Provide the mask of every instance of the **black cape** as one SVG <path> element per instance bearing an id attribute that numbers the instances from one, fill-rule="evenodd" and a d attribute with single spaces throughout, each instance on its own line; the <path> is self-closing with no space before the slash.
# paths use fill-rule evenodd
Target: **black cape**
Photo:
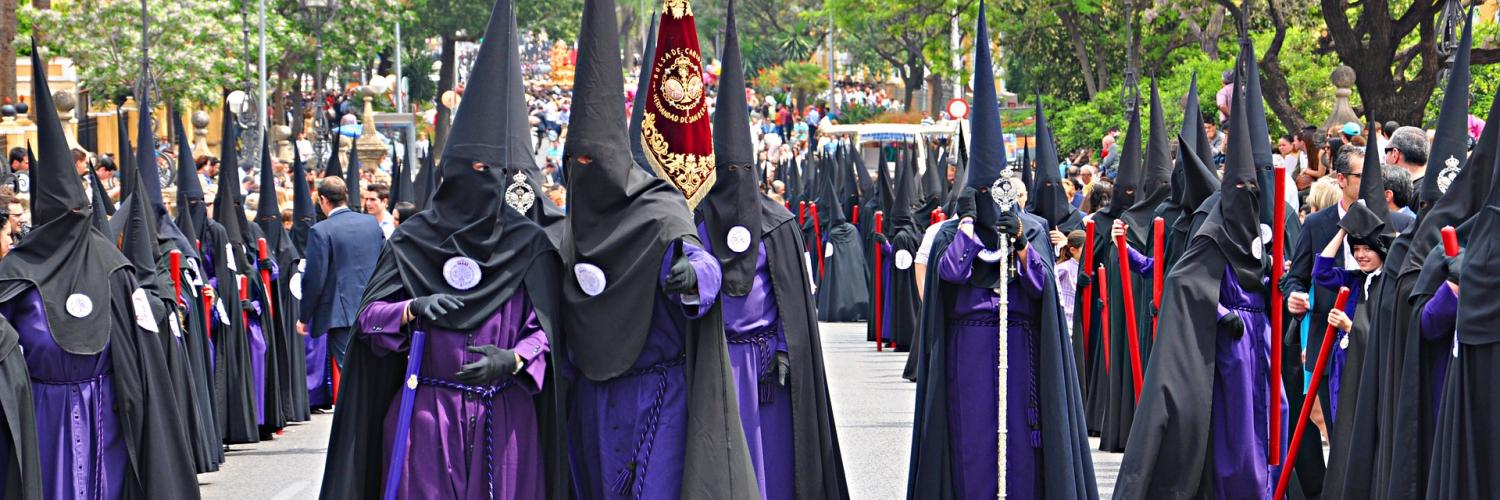
<path id="1" fill-rule="evenodd" d="M 1042 425 L 1042 464 L 1044 497 L 1051 499 L 1097 499 L 1098 494 L 1088 440 L 1077 371 L 1072 358 L 1056 284 L 1046 230 L 1026 231 L 1033 250 L 1043 251 L 1047 258 L 1042 259 L 1047 269 L 1037 327 L 1039 336 L 1038 393 Z M 947 351 L 947 306 L 958 287 L 941 280 L 936 272 L 928 272 L 926 282 L 927 299 L 921 310 L 921 346 L 916 367 L 916 404 L 909 470 L 907 499 L 955 499 L 952 474 L 956 466 L 950 462 L 950 432 L 948 424 Z M 942 255 L 957 234 L 957 223 L 948 223 L 939 229 L 932 247 L 932 256 Z"/>
<path id="2" fill-rule="evenodd" d="M 19 333 L 6 321 L 0 321 L 0 413 L 6 425 L 0 429 L 0 437 L 11 446 L 11 455 L 5 459 L 7 465 L 0 473 L 4 475 L 5 490 L 0 492 L 6 500 L 41 500 L 41 470 L 39 462 L 35 416 L 30 378 L 24 356 L 19 347 Z"/>

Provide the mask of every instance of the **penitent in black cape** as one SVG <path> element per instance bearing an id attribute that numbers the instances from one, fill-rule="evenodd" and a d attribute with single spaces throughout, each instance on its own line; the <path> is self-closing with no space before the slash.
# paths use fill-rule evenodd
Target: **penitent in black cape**
<path id="1" fill-rule="evenodd" d="M 1488 498 L 1500 490 L 1500 478 L 1494 473 L 1500 465 L 1500 435 L 1492 427 L 1500 418 L 1500 396 L 1494 391 L 1494 382 L 1500 375 L 1500 324 L 1496 323 L 1500 315 L 1494 300 L 1496 283 L 1500 281 L 1500 196 L 1500 179 L 1492 179 L 1484 206 L 1476 214 L 1463 261 L 1457 321 L 1457 345 L 1449 366 L 1437 418 L 1430 469 L 1426 477 L 1426 498 L 1439 499 Z M 1500 154 L 1500 148 L 1490 149 L 1492 154 Z M 1474 165 L 1459 173 L 1461 177 Z"/>
<path id="2" fill-rule="evenodd" d="M 1022 224 L 1030 252 L 1039 252 L 1046 269 L 1037 320 L 1037 406 L 1041 428 L 1041 497 L 1051 499 L 1098 499 L 1098 494 L 1089 445 L 1078 376 L 1060 304 L 1047 230 L 1043 219 L 1027 217 Z M 942 280 L 935 266 L 926 274 L 926 299 L 921 307 L 919 345 L 915 350 L 916 402 L 909 469 L 907 499 L 955 499 L 954 474 L 962 465 L 951 463 L 952 432 L 949 423 L 949 399 L 954 393 L 948 386 L 948 311 L 958 287 Z M 960 179 L 954 190 L 964 185 L 986 187 L 1001 175 L 1006 167 L 998 139 L 1000 135 L 999 109 L 988 72 L 990 58 L 986 43 L 978 47 L 976 107 L 971 117 L 976 146 L 966 173 L 974 179 Z M 988 247 L 999 240 L 992 227 L 999 210 L 985 191 L 976 202 L 992 214 L 977 217 L 991 222 L 976 222 L 975 232 Z M 957 220 L 945 223 L 935 236 L 930 256 L 935 265 L 959 232 Z M 981 3 L 979 39 L 987 39 L 984 8 Z"/>
<path id="3" fill-rule="evenodd" d="M 826 177 L 819 203 L 822 226 L 822 241 L 822 267 L 817 289 L 817 313 L 819 321 L 834 322 L 864 321 L 869 307 L 870 283 L 863 241 L 857 228 L 846 220 L 839 193 L 833 187 L 833 179 Z"/>
<path id="4" fill-rule="evenodd" d="M 577 69 L 575 74 L 573 127 L 566 148 L 570 200 L 563 244 L 560 251 L 565 269 L 576 269 L 581 263 L 598 267 L 609 280 L 596 296 L 584 293 L 575 272 L 565 271 L 562 289 L 562 323 L 568 339 L 565 351 L 554 346 L 554 357 L 563 356 L 591 381 L 606 381 L 625 373 L 638 359 L 650 332 L 651 308 L 659 293 L 656 283 L 667 247 L 696 239 L 696 231 L 684 196 L 665 181 L 647 174 L 628 157 L 629 145 L 621 123 L 625 123 L 618 29 L 614 0 L 585 0 Z M 687 321 L 683 347 L 688 411 L 681 491 L 684 498 L 750 498 L 756 496 L 754 470 L 750 460 L 733 387 L 720 307 L 714 307 L 701 318 Z"/>
<path id="5" fill-rule="evenodd" d="M 32 62 L 40 163 L 33 163 L 32 202 L 34 229 L 0 264 L 0 303 L 8 303 L 36 293 L 43 309 L 30 327 L 50 332 L 47 349 L 57 349 L 70 356 L 103 356 L 108 368 L 105 374 L 114 393 L 115 406 L 96 410 L 113 414 L 116 435 L 124 442 L 126 476 L 118 479 L 126 498 L 198 498 L 198 488 L 184 423 L 181 419 L 163 345 L 158 335 L 137 324 L 134 295 L 138 288 L 133 269 L 117 247 L 90 223 L 91 207 L 74 170 L 69 149 L 44 74 L 46 66 L 33 43 Z M 17 409 L 18 421 L 8 421 L 11 426 L 28 423 L 24 406 L 8 398 L 20 395 L 24 386 L 18 380 L 4 380 L 6 390 L 0 392 L 7 413 Z M 36 461 L 20 454 L 20 481 L 27 482 L 38 472 L 51 474 L 59 464 L 43 464 L 50 469 L 26 470 Z M 14 442 L 38 447 L 36 431 L 19 430 Z M 66 306 L 85 300 L 97 305 L 87 309 Z M 67 422 L 36 422 L 53 430 Z M 22 374 L 7 362 L 0 364 L 12 375 Z M 20 360 L 26 353 L 17 350 L 5 357 Z M 27 484 L 16 485 L 26 494 L 31 492 Z M 31 377 L 39 377 L 34 366 Z"/>
<path id="6" fill-rule="evenodd" d="M 274 174 L 270 158 L 271 152 L 266 134 L 262 134 L 261 159 L 259 182 L 261 192 L 256 209 L 256 224 L 266 243 L 267 255 L 256 263 L 260 270 L 271 270 L 269 289 L 264 290 L 264 299 L 270 306 L 267 323 L 274 325 L 264 329 L 266 336 L 274 336 L 276 349 L 268 352 L 267 357 L 274 357 L 275 371 L 268 370 L 267 378 L 274 378 L 282 418 L 286 423 L 311 420 L 306 379 L 306 351 L 303 339 L 296 332 L 296 320 L 300 306 L 302 253 L 294 245 L 290 235 L 282 223 Z M 254 278 L 260 280 L 261 276 L 257 274 Z"/>
<path id="7" fill-rule="evenodd" d="M 1164 327 L 1150 365 L 1146 368 L 1139 402 L 1116 487 L 1116 498 L 1129 499 L 1213 498 L 1215 494 L 1215 453 L 1211 441 L 1216 420 L 1213 414 L 1219 329 L 1217 308 L 1225 301 L 1220 292 L 1224 279 L 1235 279 L 1245 291 L 1262 290 L 1263 266 L 1260 258 L 1258 220 L 1259 197 L 1264 195 L 1257 182 L 1251 157 L 1243 94 L 1236 91 L 1233 121 L 1229 160 L 1218 203 L 1208 208 L 1206 216 L 1165 282 L 1160 321 Z"/>
<path id="8" fill-rule="evenodd" d="M 526 127 L 526 121 L 505 120 L 520 93 L 519 54 L 511 1 L 496 2 L 470 78 L 470 98 L 456 112 L 453 129 L 440 166 L 443 181 L 427 208 L 400 225 L 381 253 L 362 301 L 361 311 L 376 301 L 393 301 L 442 293 L 457 296 L 465 305 L 433 326 L 456 331 L 478 329 L 518 292 L 525 293 L 555 353 L 562 344 L 560 325 L 560 262 L 556 248 L 541 227 L 499 197 L 505 185 L 502 175 L 529 166 L 530 141 L 514 141 L 516 129 Z M 339 393 L 320 498 L 327 499 L 380 498 L 388 464 L 382 459 L 386 416 L 400 390 L 408 359 L 405 352 L 378 355 L 361 334 L 352 339 Z M 534 398 L 547 498 L 571 498 L 563 406 L 563 379 L 549 358 L 545 384 Z M 459 255 L 475 261 L 482 276 L 476 285 L 460 291 L 445 280 L 444 263 Z"/>
<path id="9" fill-rule="evenodd" d="M 698 209 L 716 258 L 720 261 L 724 278 L 721 294 L 740 297 L 752 294 L 759 248 L 764 245 L 771 290 L 787 348 L 791 381 L 793 465 L 795 469 L 793 490 L 796 498 L 849 499 L 849 494 L 828 389 L 818 319 L 811 293 L 812 285 L 804 259 L 804 243 L 790 213 L 758 190 L 760 176 L 755 167 L 743 89 L 745 85 L 734 13 L 734 1 L 729 2 L 727 11 L 724 70 L 717 113 L 714 117 L 714 144 L 717 166 L 717 182 Z M 745 252 L 728 252 L 728 235 L 737 227 L 751 228 L 751 242 Z M 857 246 L 846 250 L 862 259 L 856 230 L 843 220 L 836 198 L 829 203 L 828 216 L 840 222 Z M 863 277 L 862 266 L 845 270 Z M 824 285 L 832 284 L 825 276 Z"/>

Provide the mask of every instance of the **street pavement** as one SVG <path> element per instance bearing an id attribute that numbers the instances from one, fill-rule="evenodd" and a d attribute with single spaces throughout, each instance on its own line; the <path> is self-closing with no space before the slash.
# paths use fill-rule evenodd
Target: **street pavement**
<path id="1" fill-rule="evenodd" d="M 830 391 L 851 498 L 878 500 L 905 498 L 915 385 L 900 378 L 907 354 L 875 351 L 872 343 L 865 342 L 865 324 L 822 324 L 823 348 Z M 314 415 L 313 421 L 292 426 L 271 442 L 233 446 L 221 471 L 198 476 L 205 499 L 238 499 L 251 498 L 277 500 L 316 498 L 320 484 L 332 414 Z M 1122 455 L 1094 451 L 1093 460 L 1101 498 L 1110 498 Z M 1090 440 L 1097 451 L 1097 439 Z"/>

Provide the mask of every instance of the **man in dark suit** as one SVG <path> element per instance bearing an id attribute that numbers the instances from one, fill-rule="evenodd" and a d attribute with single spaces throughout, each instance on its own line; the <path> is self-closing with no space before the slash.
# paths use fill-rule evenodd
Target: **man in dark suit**
<path id="1" fill-rule="evenodd" d="M 331 353 L 337 366 L 342 366 L 362 296 L 376 264 L 377 258 L 385 241 L 384 234 L 374 217 L 350 210 L 347 206 L 349 192 L 343 180 L 335 176 L 320 181 L 318 185 L 319 204 L 328 217 L 310 228 L 305 254 L 306 268 L 303 273 L 299 325 L 299 332 L 317 338 L 327 335 L 331 339 L 320 359 Z"/>

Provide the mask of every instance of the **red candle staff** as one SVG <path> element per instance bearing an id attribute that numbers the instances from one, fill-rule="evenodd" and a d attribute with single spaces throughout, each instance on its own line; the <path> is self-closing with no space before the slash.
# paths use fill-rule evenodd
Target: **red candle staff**
<path id="1" fill-rule="evenodd" d="M 1095 275 L 1098 279 L 1099 296 L 1101 298 L 1100 321 L 1103 354 L 1106 374 L 1110 373 L 1111 369 L 1111 354 L 1110 323 L 1108 319 L 1109 315 L 1108 290 L 1104 266 L 1100 264 Z"/>
<path id="2" fill-rule="evenodd" d="M 823 277 L 826 271 L 824 265 L 826 253 L 821 235 L 821 226 L 818 207 L 817 204 L 812 204 L 810 207 L 814 228 L 814 240 L 818 257 L 818 261 L 819 279 Z"/>
<path id="3" fill-rule="evenodd" d="M 1310 412 L 1314 405 L 1314 402 L 1331 349 L 1336 328 L 1330 324 L 1326 329 L 1323 341 L 1304 400 L 1304 404 L 1298 418 L 1286 457 L 1285 463 L 1290 464 L 1294 463 L 1299 451 Z M 1286 491 L 1294 467 L 1287 466 L 1282 468 L 1274 495 L 1272 500 L 1282 500 L 1285 496 Z M 1342 310 L 1345 306 L 1350 292 L 1347 287 L 1341 287 L 1336 299 L 1334 308 Z M 1271 414 L 1271 420 L 1279 420 L 1276 414 Z M 1273 449 L 1278 448 L 1277 443 L 1271 443 Z"/>
<path id="4" fill-rule="evenodd" d="M 169 267 L 172 281 L 174 288 L 174 304 L 183 305 L 181 262 L 182 253 L 176 249 L 169 252 Z"/>
<path id="5" fill-rule="evenodd" d="M 1121 276 L 1121 289 L 1122 301 L 1131 366 L 1131 372 L 1135 399 L 1138 403 L 1141 387 L 1142 375 L 1136 311 L 1134 306 L 1132 276 L 1127 245 L 1124 233 L 1115 238 L 1119 260 L 1119 272 Z"/>
<path id="6" fill-rule="evenodd" d="M 1457 257 L 1460 250 L 1459 244 L 1455 228 L 1451 226 L 1446 226 L 1441 229 L 1442 239 L 1445 255 L 1450 258 Z"/>
<path id="7" fill-rule="evenodd" d="M 1089 340 L 1091 333 L 1091 314 L 1093 302 L 1092 285 L 1084 287 L 1081 294 L 1083 298 L 1082 302 L 1081 335 L 1083 339 L 1083 348 L 1086 359 L 1089 352 Z M 1095 226 L 1093 220 L 1085 222 L 1085 241 L 1082 264 L 1079 268 L 1079 272 L 1083 275 L 1087 275 L 1092 271 L 1093 263 L 1094 240 Z"/>
<path id="8" fill-rule="evenodd" d="M 260 270 L 260 274 L 263 287 L 265 291 L 267 311 L 268 318 L 274 318 L 275 314 L 272 299 L 272 286 L 271 271 L 268 266 L 263 265 Z M 269 261 L 267 244 L 264 238 L 257 239 L 259 260 L 264 263 Z"/>
<path id="9" fill-rule="evenodd" d="M 1270 316 L 1272 331 L 1271 339 L 1270 382 L 1270 415 L 1280 415 L 1283 385 L 1282 378 L 1282 348 L 1284 308 L 1284 300 L 1279 285 L 1284 270 L 1285 196 L 1285 186 L 1286 171 L 1284 166 L 1277 166 L 1274 170 L 1273 192 L 1272 203 L 1273 207 L 1271 252 L 1272 256 L 1270 296 Z M 1279 444 L 1282 430 L 1280 418 L 1270 418 L 1268 437 L 1270 445 L 1268 459 L 1270 465 L 1277 465 L 1281 463 Z"/>
<path id="10" fill-rule="evenodd" d="M 1165 263 L 1164 256 L 1164 221 L 1160 216 L 1153 219 L 1153 280 L 1152 300 L 1153 310 L 1159 313 L 1161 297 L 1163 292 Z M 1153 343 L 1157 333 L 1157 317 L 1153 314 L 1152 321 Z"/>

